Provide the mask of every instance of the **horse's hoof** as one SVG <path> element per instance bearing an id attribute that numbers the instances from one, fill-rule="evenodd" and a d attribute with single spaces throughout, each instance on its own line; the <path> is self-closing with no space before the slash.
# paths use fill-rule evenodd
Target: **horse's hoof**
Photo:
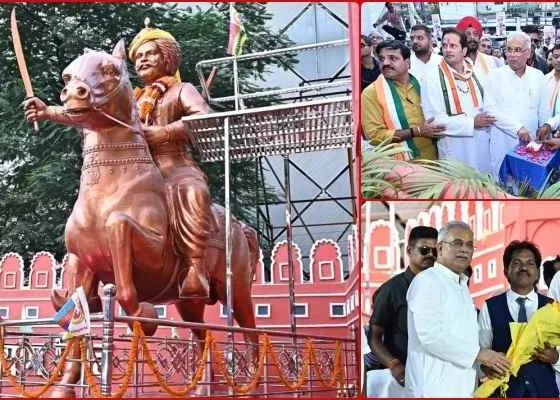
<path id="1" fill-rule="evenodd" d="M 72 387 L 68 387 L 58 386 L 60 387 L 56 387 L 50 394 L 49 397 L 52 398 L 75 398 L 76 396 L 75 391 Z"/>
<path id="2" fill-rule="evenodd" d="M 143 317 L 147 318 L 158 319 L 157 311 L 154 306 L 150 303 L 143 302 L 139 304 L 139 310 L 132 316 L 139 317 Z M 149 322 L 143 322 L 141 323 L 143 331 L 146 336 L 153 336 L 157 330 L 158 324 Z M 129 324 L 132 330 L 132 323 Z"/>

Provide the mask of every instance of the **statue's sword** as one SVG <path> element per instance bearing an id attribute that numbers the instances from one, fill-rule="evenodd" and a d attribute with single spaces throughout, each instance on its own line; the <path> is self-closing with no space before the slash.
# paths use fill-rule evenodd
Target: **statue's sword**
<path id="1" fill-rule="evenodd" d="M 15 11 L 15 7 L 11 13 L 11 31 L 16 58 L 20 73 L 21 77 L 23 81 L 26 93 L 26 97 L 30 98 L 34 96 L 34 94 L 24 56 L 23 49 L 18 29 Z M 35 133 L 39 133 L 39 125 L 38 121 L 34 121 L 33 125 L 33 129 Z"/>

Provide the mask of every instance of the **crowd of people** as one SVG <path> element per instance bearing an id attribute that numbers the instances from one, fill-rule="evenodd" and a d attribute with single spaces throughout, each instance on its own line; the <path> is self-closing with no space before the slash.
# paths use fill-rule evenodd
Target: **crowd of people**
<path id="1" fill-rule="evenodd" d="M 442 31 L 441 46 L 432 36 L 432 29 L 419 23 L 411 27 L 409 41 L 393 39 L 387 40 L 379 29 L 361 37 L 362 83 L 361 106 L 361 119 L 364 136 L 373 145 L 389 141 L 401 150 L 395 157 L 402 160 L 423 159 L 431 160 L 446 159 L 458 161 L 500 181 L 500 168 L 507 153 L 518 145 L 535 141 L 551 151 L 560 148 L 560 139 L 555 136 L 560 124 L 560 104 L 557 100 L 560 86 L 560 43 L 549 49 L 541 45 L 541 36 L 537 28 L 512 32 L 507 36 L 503 55 L 496 52 L 489 37 L 484 37 L 484 28 L 477 18 L 470 16 L 461 19 L 455 28 L 447 28 Z M 549 57 L 550 65 L 543 56 Z"/>
<path id="2" fill-rule="evenodd" d="M 367 374 L 367 395 L 377 397 L 472 397 L 476 386 L 488 379 L 507 375 L 511 364 L 506 354 L 512 342 L 511 322 L 528 322 L 536 311 L 560 297 L 560 256 L 543 264 L 545 280 L 549 286 L 548 297 L 535 290 L 540 277 L 542 257 L 536 245 L 528 241 L 513 241 L 506 246 L 503 255 L 504 272 L 510 287 L 503 293 L 487 298 L 481 309 L 477 310 L 468 289 L 471 261 L 475 250 L 473 232 L 465 222 L 451 221 L 439 231 L 427 226 L 418 226 L 409 233 L 406 250 L 409 261 L 407 269 L 381 285 L 373 296 L 373 310 L 366 339 L 372 352 L 365 354 L 365 370 Z M 506 397 L 558 397 L 560 377 L 559 349 L 545 341 L 542 346 L 534 348 L 531 360 L 523 365 L 515 375 L 509 375 Z M 498 397 L 503 393 L 495 392 L 492 397 Z"/>

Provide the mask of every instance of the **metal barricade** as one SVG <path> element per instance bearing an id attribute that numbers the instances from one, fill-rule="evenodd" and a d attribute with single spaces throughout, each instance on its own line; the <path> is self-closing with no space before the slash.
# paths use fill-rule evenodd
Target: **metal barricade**
<path id="1" fill-rule="evenodd" d="M 341 338 L 315 335 L 293 335 L 288 332 L 230 327 L 165 320 L 158 320 L 159 325 L 176 327 L 184 333 L 184 337 L 167 337 L 135 338 L 136 331 L 122 335 L 114 335 L 115 331 L 125 323 L 136 321 L 153 322 L 150 318 L 113 317 L 110 310 L 115 301 L 113 284 L 105 287 L 104 313 L 92 315 L 93 332 L 85 338 L 83 349 L 86 353 L 86 371 L 82 369 L 81 380 L 72 386 L 77 397 L 97 396 L 97 392 L 107 396 L 122 394 L 126 397 L 139 397 L 206 396 L 211 397 L 234 396 L 281 397 L 286 395 L 343 397 L 356 395 L 357 371 L 357 343 L 352 337 Z M 57 336 L 26 332 L 25 327 L 33 326 L 37 329 L 54 324 L 52 319 L 0 321 L 4 352 L 3 374 L 0 383 L 0 397 L 23 397 L 22 390 L 29 394 L 44 386 L 59 363 L 65 344 Z M 240 336 L 255 334 L 260 338 L 258 348 Z M 188 330 L 205 330 L 203 338 L 188 337 Z M 233 335 L 236 345 L 232 354 L 227 335 Z M 21 391 L 13 386 L 6 373 L 15 377 Z M 79 358 L 66 360 L 80 362 Z M 114 325 L 115 330 L 106 329 Z"/>

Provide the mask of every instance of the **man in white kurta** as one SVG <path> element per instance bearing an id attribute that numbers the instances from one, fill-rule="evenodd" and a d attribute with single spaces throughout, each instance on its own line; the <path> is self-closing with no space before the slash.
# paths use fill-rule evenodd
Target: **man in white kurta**
<path id="1" fill-rule="evenodd" d="M 526 65 L 530 52 L 530 39 L 525 33 L 515 32 L 508 37 L 506 47 L 506 55 L 508 64 L 491 72 L 486 82 L 485 107 L 486 111 L 495 116 L 497 120 L 490 130 L 490 166 L 492 175 L 498 180 L 500 167 L 507 153 L 518 144 L 519 140 L 528 141 L 536 138 L 536 133 L 539 123 L 539 110 L 540 96 L 544 79 L 542 72 Z"/>
<path id="2" fill-rule="evenodd" d="M 442 57 L 434 52 L 432 36 L 431 35 L 431 29 L 424 25 L 416 25 L 411 28 L 411 40 L 413 53 L 410 58 L 410 73 L 417 78 L 422 86 L 425 75 L 430 72 L 428 71 L 436 70 L 442 59 Z"/>
<path id="3" fill-rule="evenodd" d="M 467 286 L 467 277 L 464 272 L 470 264 L 474 250 L 473 241 L 473 234 L 468 225 L 462 222 L 451 221 L 438 233 L 438 261 L 433 267 L 419 273 L 412 282 L 407 294 L 408 310 L 408 349 L 405 382 L 411 397 L 472 397 L 476 382 L 475 362 L 480 362 L 502 373 L 509 368 L 509 362 L 503 354 L 487 349 L 480 349 L 478 341 L 478 328 L 476 311 Z"/>
<path id="4" fill-rule="evenodd" d="M 442 44 L 444 59 L 437 68 L 432 71 L 424 83 L 421 89 L 422 108 L 426 119 L 434 118 L 437 123 L 446 126 L 444 136 L 438 140 L 438 150 L 439 158 L 459 161 L 483 173 L 489 173 L 490 143 L 488 128 L 495 120 L 493 116 L 484 112 L 484 100 L 483 95 L 484 89 L 481 82 L 472 71 L 472 64 L 465 60 L 463 52 L 466 47 L 466 39 L 463 33 L 453 30 L 445 30 L 442 39 Z"/>
<path id="5" fill-rule="evenodd" d="M 546 75 L 545 75 L 540 97 L 539 112 L 539 125 L 541 126 L 554 116 L 560 115 L 560 100 L 558 95 L 560 91 L 560 45 L 556 45 L 552 50 L 552 62 L 553 70 Z"/>

